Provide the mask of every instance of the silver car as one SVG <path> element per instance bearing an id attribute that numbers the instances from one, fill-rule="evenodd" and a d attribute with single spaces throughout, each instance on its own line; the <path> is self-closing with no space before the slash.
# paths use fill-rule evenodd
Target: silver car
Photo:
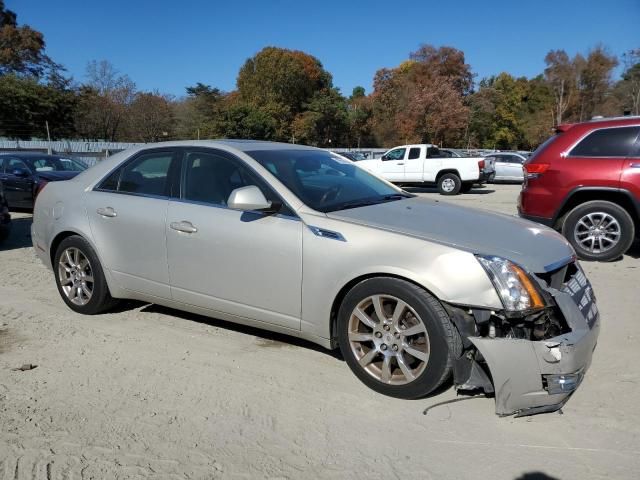
<path id="1" fill-rule="evenodd" d="M 495 176 L 493 181 L 498 182 L 515 182 L 522 183 L 524 180 L 523 165 L 527 158 L 524 154 L 513 152 L 501 152 L 488 155 L 485 159 L 493 161 L 495 164 Z"/>
<path id="2" fill-rule="evenodd" d="M 494 393 L 498 415 L 523 415 L 559 409 L 578 386 L 590 364 L 599 329 L 599 318 L 592 289 L 566 240 L 551 229 L 513 217 L 460 207 L 411 195 L 342 158 L 322 150 L 302 146 L 263 142 L 226 140 L 222 141 L 174 142 L 143 146 L 114 155 L 70 181 L 51 183 L 38 195 L 31 234 L 36 252 L 53 273 L 61 297 L 72 310 L 86 314 L 102 313 L 124 298 L 140 300 L 304 338 L 330 349 L 338 348 L 358 379 L 379 393 L 402 398 L 417 398 L 431 393 L 452 376 L 457 389 Z"/>

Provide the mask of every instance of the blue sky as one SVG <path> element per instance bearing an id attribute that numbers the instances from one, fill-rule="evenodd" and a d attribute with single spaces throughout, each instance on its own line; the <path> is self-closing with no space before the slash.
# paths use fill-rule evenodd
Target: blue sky
<path id="1" fill-rule="evenodd" d="M 75 79 L 82 81 L 87 61 L 107 59 L 121 72 L 128 74 L 142 90 L 155 90 L 181 96 L 185 87 L 200 82 L 228 90 L 234 89 L 237 72 L 244 61 L 265 46 L 271 45 L 302 50 L 316 56 L 333 75 L 335 85 L 348 95 L 357 84 L 370 91 L 374 73 L 380 68 L 396 66 L 422 43 L 453 46 L 464 51 L 477 79 L 506 71 L 518 76 L 533 76 L 543 71 L 545 54 L 551 49 L 563 48 L 572 55 L 602 43 L 618 56 L 631 48 L 640 48 L 640 0 L 542 0 L 408 1 L 290 0 L 237 1 L 93 0 L 5 0 L 5 6 L 17 12 L 19 21 L 44 32 L 49 55 L 68 69 Z"/>

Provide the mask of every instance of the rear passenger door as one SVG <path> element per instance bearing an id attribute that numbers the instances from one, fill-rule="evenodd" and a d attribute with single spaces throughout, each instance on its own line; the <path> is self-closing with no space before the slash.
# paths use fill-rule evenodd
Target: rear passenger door
<path id="1" fill-rule="evenodd" d="M 633 153 L 640 130 L 639 126 L 625 126 L 623 127 L 614 127 L 602 128 L 592 131 L 578 142 L 566 155 L 565 161 L 571 162 L 571 169 L 579 173 L 576 177 L 580 184 L 564 185 L 570 189 L 580 186 L 609 186 L 615 188 L 620 187 L 621 173 L 624 163 Z"/>
<path id="2" fill-rule="evenodd" d="M 165 224 L 170 196 L 177 178 L 178 161 L 176 149 L 146 150 L 136 155 L 105 177 L 94 189 L 86 194 L 86 207 L 94 241 L 101 255 L 102 264 L 111 271 L 113 278 L 125 289 L 152 297 L 170 298 L 165 231 Z"/>
<path id="3" fill-rule="evenodd" d="M 407 159 L 405 162 L 405 172 L 404 177 L 407 182 L 424 182 L 424 160 L 425 158 L 424 147 L 415 146 L 408 149 Z"/>

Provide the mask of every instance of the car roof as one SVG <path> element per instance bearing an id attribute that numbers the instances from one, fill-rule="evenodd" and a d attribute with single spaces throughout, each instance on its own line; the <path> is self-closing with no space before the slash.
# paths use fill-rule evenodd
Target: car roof
<path id="1" fill-rule="evenodd" d="M 566 131 L 574 127 L 579 126 L 589 130 L 593 130 L 601 128 L 629 126 L 640 126 L 640 116 L 622 116 L 624 117 L 596 118 L 583 122 L 562 124 L 557 126 L 556 130 L 561 132 Z"/>
<path id="2" fill-rule="evenodd" d="M 174 147 L 214 147 L 219 145 L 223 145 L 238 150 L 245 152 L 251 151 L 270 150 L 323 150 L 317 148 L 299 144 L 295 144 L 255 140 L 233 139 L 217 139 L 215 140 L 192 140 L 172 141 L 144 144 L 137 147 L 140 150 L 151 148 Z"/>
<path id="3" fill-rule="evenodd" d="M 14 152 L 10 151 L 6 151 L 4 152 L 0 152 L 0 156 L 10 156 L 20 158 L 61 158 L 65 158 L 64 155 L 53 155 L 39 152 L 27 151 L 18 151 Z"/>

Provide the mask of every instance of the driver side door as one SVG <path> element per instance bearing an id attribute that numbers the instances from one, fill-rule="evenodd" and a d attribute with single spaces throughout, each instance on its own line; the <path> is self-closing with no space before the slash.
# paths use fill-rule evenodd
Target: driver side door
<path id="1" fill-rule="evenodd" d="M 386 153 L 382 158 L 382 177 L 388 181 L 397 182 L 405 181 L 404 174 L 405 176 L 405 164 L 406 148 L 396 148 Z"/>
<path id="2" fill-rule="evenodd" d="M 227 201 L 233 189 L 255 184 L 271 202 L 280 200 L 276 193 L 251 169 L 241 160 L 226 152 L 210 149 L 190 149 L 183 152 L 180 198 L 172 199 L 169 203 L 166 226 L 166 236 L 172 300 L 187 304 L 240 317 L 248 318 L 300 331 L 302 275 L 302 238 L 303 222 L 284 206 L 277 215 L 256 211 L 239 211 L 228 208 Z"/>
<path id="3" fill-rule="evenodd" d="M 22 159 L 11 157 L 5 157 L 3 163 L 4 171 L 0 170 L 0 179 L 3 183 L 7 202 L 11 207 L 25 208 L 29 208 L 33 207 L 33 200 L 34 186 L 33 177 L 29 168 Z M 23 176 L 15 175 L 14 171 L 18 169 L 22 170 L 27 174 Z"/>

